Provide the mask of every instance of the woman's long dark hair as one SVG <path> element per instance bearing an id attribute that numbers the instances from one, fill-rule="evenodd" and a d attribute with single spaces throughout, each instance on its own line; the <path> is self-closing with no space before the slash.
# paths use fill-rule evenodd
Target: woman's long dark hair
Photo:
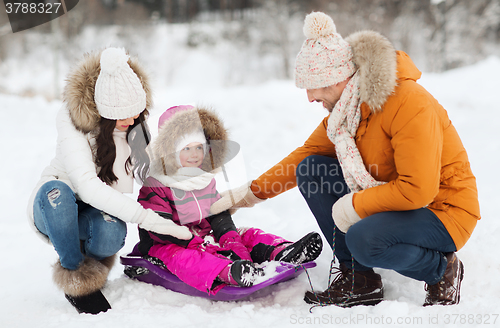
<path id="1" fill-rule="evenodd" d="M 131 154 L 125 164 L 126 173 L 132 171 L 134 176 L 139 178 L 144 184 L 149 168 L 150 160 L 145 149 L 151 138 L 149 128 L 145 120 L 148 113 L 146 110 L 141 112 L 138 118 L 134 120 L 134 124 L 130 126 L 127 132 L 127 140 L 131 149 Z M 95 163 L 100 169 L 98 176 L 102 181 L 109 185 L 118 180 L 113 171 L 113 166 L 116 156 L 116 147 L 113 138 L 113 132 L 116 126 L 116 120 L 101 118 L 99 125 L 99 132 L 96 138 L 95 153 Z"/>

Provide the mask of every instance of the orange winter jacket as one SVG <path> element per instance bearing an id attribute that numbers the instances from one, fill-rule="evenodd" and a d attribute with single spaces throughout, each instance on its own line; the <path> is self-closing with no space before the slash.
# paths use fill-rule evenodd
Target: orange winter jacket
<path id="1" fill-rule="evenodd" d="M 442 222 L 453 239 L 458 250 L 466 243 L 480 217 L 476 181 L 471 169 L 466 151 L 444 108 L 423 87 L 415 82 L 422 75 L 408 56 L 402 52 L 397 52 L 397 85 L 391 95 L 387 97 L 380 111 L 373 111 L 364 101 L 361 106 L 362 116 L 356 136 L 356 143 L 367 169 L 376 180 L 389 183 L 354 193 L 353 202 L 354 208 L 362 219 L 379 212 L 413 210 L 427 206 Z M 258 198 L 271 198 L 284 191 L 296 186 L 295 167 L 305 158 L 310 155 L 321 155 L 336 157 L 335 147 L 326 135 L 328 117 L 326 117 L 304 144 L 253 182 L 252 189 Z"/>

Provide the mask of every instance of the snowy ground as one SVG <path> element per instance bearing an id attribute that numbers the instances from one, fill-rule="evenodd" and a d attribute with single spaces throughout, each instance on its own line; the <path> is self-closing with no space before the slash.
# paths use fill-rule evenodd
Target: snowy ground
<path id="1" fill-rule="evenodd" d="M 0 94 L 0 109 L 3 120 L 0 151 L 3 187 L 0 191 L 0 248 L 5 250 L 0 272 L 0 327 L 123 327 L 153 326 L 178 327 L 276 327 L 313 325 L 421 327 L 434 326 L 438 327 L 499 326 L 500 260 L 496 253 L 500 228 L 496 206 L 499 194 L 496 189 L 500 181 L 496 172 L 500 157 L 500 131 L 497 126 L 498 113 L 498 83 L 495 78 L 500 76 L 500 58 L 491 58 L 476 65 L 440 74 L 426 74 L 421 82 L 447 109 L 463 140 L 478 181 L 482 217 L 470 241 L 458 254 L 465 266 L 465 277 L 462 287 L 462 301 L 458 306 L 422 308 L 424 296 L 423 283 L 411 280 L 390 271 L 380 270 L 386 289 L 386 301 L 374 307 L 339 308 L 335 306 L 311 309 L 302 301 L 304 292 L 310 288 L 306 274 L 294 280 L 269 288 L 269 294 L 237 302 L 215 302 L 183 295 L 161 288 L 133 281 L 124 276 L 121 265 L 116 265 L 103 292 L 112 306 L 112 310 L 97 316 L 78 314 L 51 282 L 51 265 L 58 259 L 52 247 L 43 243 L 28 226 L 25 213 L 28 197 L 42 170 L 55 153 L 55 114 L 62 104 L 58 101 L 48 102 L 39 97 L 29 98 Z M 234 160 L 237 165 L 245 165 L 246 174 L 238 178 L 242 181 L 257 177 L 303 142 L 327 113 L 317 104 L 309 104 L 304 91 L 295 88 L 292 81 L 273 81 L 258 85 L 233 87 L 223 87 L 206 83 L 181 84 L 176 88 L 156 84 L 155 97 L 156 106 L 150 121 L 151 128 L 155 132 L 158 116 L 169 106 L 189 103 L 210 105 L 217 109 L 231 131 L 232 138 L 241 144 L 242 154 Z M 234 217 L 237 226 L 255 226 L 293 240 L 319 227 L 296 189 L 248 210 L 240 210 Z M 319 290 L 326 288 L 330 261 L 332 257 L 331 249 L 325 248 L 317 261 L 318 267 L 308 270 L 314 287 Z M 137 240 L 135 226 L 130 226 L 127 242 L 120 255 L 129 252 Z"/>

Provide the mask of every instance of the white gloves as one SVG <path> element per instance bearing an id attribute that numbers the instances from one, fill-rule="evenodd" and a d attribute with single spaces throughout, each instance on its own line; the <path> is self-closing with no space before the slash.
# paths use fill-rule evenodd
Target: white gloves
<path id="1" fill-rule="evenodd" d="M 146 209 L 146 215 L 139 227 L 149 231 L 155 232 L 160 234 L 169 235 L 179 239 L 188 240 L 192 238 L 192 234 L 187 227 L 178 225 L 171 220 L 163 218 L 152 210 L 150 209 Z"/>
<path id="2" fill-rule="evenodd" d="M 250 181 L 245 184 L 237 188 L 231 190 L 225 191 L 221 193 L 221 199 L 212 204 L 210 211 L 211 214 L 217 214 L 229 209 L 234 210 L 230 212 L 233 214 L 237 209 L 247 207 L 252 207 L 256 204 L 264 201 L 266 199 L 261 199 L 255 196 L 250 188 L 252 181 Z"/>
<path id="3" fill-rule="evenodd" d="M 337 202 L 335 202 L 332 208 L 332 216 L 336 226 L 342 232 L 346 233 L 351 226 L 361 220 L 361 219 L 355 210 L 353 204 L 353 197 L 354 193 L 349 193 L 340 198 Z"/>

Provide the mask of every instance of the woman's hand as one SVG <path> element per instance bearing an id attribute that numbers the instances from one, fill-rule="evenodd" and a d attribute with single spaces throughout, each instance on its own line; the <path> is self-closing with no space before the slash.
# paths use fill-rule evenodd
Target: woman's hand
<path id="1" fill-rule="evenodd" d="M 143 229 L 165 235 L 169 235 L 179 239 L 188 240 L 192 238 L 192 234 L 187 227 L 178 225 L 171 220 L 162 217 L 150 209 L 147 209 L 145 219 L 138 225 Z"/>

